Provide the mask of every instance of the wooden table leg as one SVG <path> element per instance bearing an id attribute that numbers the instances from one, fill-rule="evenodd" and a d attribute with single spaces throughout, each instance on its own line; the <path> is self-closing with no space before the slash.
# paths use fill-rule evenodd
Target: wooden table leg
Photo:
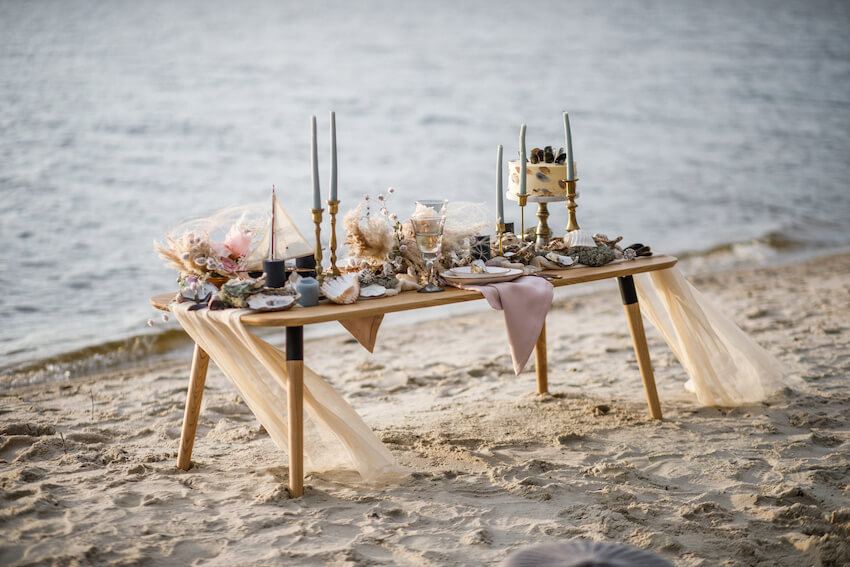
<path id="1" fill-rule="evenodd" d="M 535 360 L 538 394 L 548 393 L 548 374 L 547 353 L 545 320 L 535 346 Z"/>
<path id="2" fill-rule="evenodd" d="M 189 470 L 191 463 L 191 457 L 204 388 L 210 357 L 202 348 L 196 344 L 194 350 L 184 415 L 178 456 L 177 467 L 183 470 Z"/>
<path id="3" fill-rule="evenodd" d="M 297 498 L 303 495 L 304 476 L 303 461 L 303 327 L 286 327 L 286 354 L 287 386 L 287 398 L 289 441 L 289 490 L 291 498 Z"/>
<path id="4" fill-rule="evenodd" d="M 650 411 L 652 419 L 662 419 L 662 414 L 656 388 L 652 366 L 636 292 L 634 284 L 633 277 L 629 276 L 619 277 L 620 290 L 630 330 L 639 368 L 643 382 Z"/>

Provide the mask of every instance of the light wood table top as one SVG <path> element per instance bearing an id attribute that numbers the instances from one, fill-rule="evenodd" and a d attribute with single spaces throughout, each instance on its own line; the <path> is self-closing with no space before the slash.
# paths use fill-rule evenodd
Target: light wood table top
<path id="1" fill-rule="evenodd" d="M 251 326 L 287 327 L 300 326 L 316 323 L 374 316 L 389 313 L 476 300 L 484 298 L 480 292 L 450 287 L 446 287 L 444 292 L 426 294 L 414 292 L 404 292 L 395 296 L 360 301 L 349 305 L 341 305 L 323 302 L 314 307 L 304 308 L 298 306 L 287 311 L 246 313 L 241 319 L 243 324 Z M 548 270 L 542 273 L 557 275 L 562 278 L 550 282 L 556 287 L 642 273 L 670 268 L 676 264 L 677 258 L 665 255 L 655 255 L 636 259 L 632 261 L 616 262 L 600 267 L 580 267 L 561 270 Z M 158 309 L 166 310 L 176 293 L 155 295 L 150 302 Z"/>

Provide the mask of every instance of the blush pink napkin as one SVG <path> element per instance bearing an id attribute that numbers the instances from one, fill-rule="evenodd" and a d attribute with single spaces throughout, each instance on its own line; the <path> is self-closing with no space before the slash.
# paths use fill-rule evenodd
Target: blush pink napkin
<path id="1" fill-rule="evenodd" d="M 462 285 L 463 289 L 479 291 L 483 294 L 492 308 L 503 311 L 515 372 L 517 376 L 523 370 L 534 348 L 553 300 L 554 290 L 553 285 L 542 277 L 524 276 L 512 281 L 480 285 Z"/>

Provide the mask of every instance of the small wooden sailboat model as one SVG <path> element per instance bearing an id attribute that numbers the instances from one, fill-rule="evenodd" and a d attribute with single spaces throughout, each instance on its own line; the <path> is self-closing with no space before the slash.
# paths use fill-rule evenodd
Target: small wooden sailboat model
<path id="1" fill-rule="evenodd" d="M 272 210 L 267 230 L 256 242 L 246 258 L 246 264 L 247 270 L 263 270 L 263 260 L 286 260 L 313 254 L 314 249 L 305 239 L 277 199 L 273 188 L 272 193 Z"/>

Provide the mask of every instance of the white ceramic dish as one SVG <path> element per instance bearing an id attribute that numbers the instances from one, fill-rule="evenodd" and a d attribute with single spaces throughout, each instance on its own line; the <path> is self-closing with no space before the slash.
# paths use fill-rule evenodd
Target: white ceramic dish
<path id="1" fill-rule="evenodd" d="M 489 283 L 495 283 L 509 281 L 513 280 L 523 275 L 523 270 L 519 269 L 509 269 L 505 268 L 506 273 L 494 274 L 488 274 L 484 277 L 453 276 L 448 270 L 440 275 L 449 282 L 455 285 L 481 285 Z M 475 276 L 481 276 L 479 273 Z"/>
<path id="2" fill-rule="evenodd" d="M 455 267 L 443 273 L 455 277 L 473 278 L 490 277 L 498 275 L 506 275 L 511 269 L 507 268 L 495 266 L 486 266 L 486 272 L 482 273 L 473 272 L 471 266 L 463 266 L 461 267 Z"/>

